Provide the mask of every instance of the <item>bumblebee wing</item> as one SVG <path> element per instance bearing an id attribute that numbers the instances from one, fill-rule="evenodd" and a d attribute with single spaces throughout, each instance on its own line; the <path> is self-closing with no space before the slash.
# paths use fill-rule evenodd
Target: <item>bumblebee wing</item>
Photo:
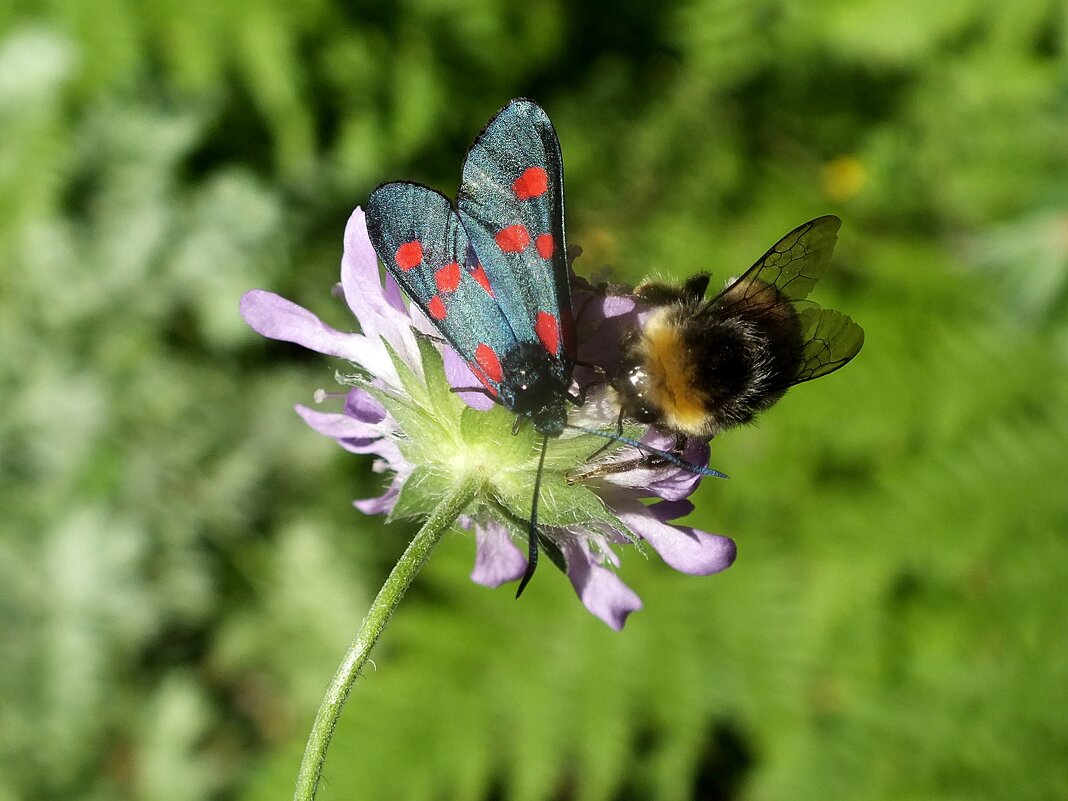
<path id="1" fill-rule="evenodd" d="M 837 311 L 824 309 L 813 305 L 799 310 L 798 315 L 800 319 L 804 344 L 801 365 L 794 383 L 800 383 L 832 373 L 846 364 L 860 351 L 864 341 L 864 330 L 848 316 Z"/>
<path id="2" fill-rule="evenodd" d="M 499 304 L 519 341 L 539 342 L 562 365 L 569 365 L 575 354 L 575 343 L 564 222 L 562 158 L 556 133 L 546 113 L 531 100 L 519 99 L 510 102 L 487 124 L 466 155 L 458 198 L 459 215 L 493 287 Z"/>
<path id="3" fill-rule="evenodd" d="M 474 255 L 467 233 L 449 200 L 427 186 L 406 182 L 382 184 L 373 191 L 368 201 L 367 218 L 369 235 L 379 257 L 409 297 L 419 306 L 487 388 L 496 396 L 502 380 L 500 360 L 518 343 L 516 337 L 494 296 L 493 288 Z"/>
<path id="4" fill-rule="evenodd" d="M 761 295 L 768 285 L 773 285 L 786 299 L 794 301 L 804 299 L 827 270 L 842 220 L 831 214 L 807 222 L 787 234 L 748 270 L 715 298 L 710 305 L 727 306 L 740 302 L 761 303 L 766 295 Z"/>

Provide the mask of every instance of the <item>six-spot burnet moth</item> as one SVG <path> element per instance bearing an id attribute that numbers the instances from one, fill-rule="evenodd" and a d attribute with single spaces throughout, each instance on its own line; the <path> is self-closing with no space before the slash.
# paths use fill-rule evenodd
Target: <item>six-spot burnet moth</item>
<path id="1" fill-rule="evenodd" d="M 566 246 L 562 157 L 556 133 L 544 110 L 528 99 L 515 99 L 498 112 L 480 133 L 466 155 L 456 206 L 435 190 L 413 182 L 390 182 L 374 189 L 367 206 L 368 232 L 379 257 L 404 291 L 425 313 L 445 339 L 466 362 L 489 396 L 523 418 L 528 418 L 543 438 L 528 531 L 528 565 L 516 593 L 519 597 L 535 571 L 538 554 L 538 499 L 547 442 L 569 428 L 634 446 L 657 459 L 703 475 L 723 477 L 722 473 L 683 461 L 677 453 L 664 452 L 617 434 L 567 424 L 567 403 L 581 404 L 581 397 L 570 392 L 576 347 Z"/>
<path id="2" fill-rule="evenodd" d="M 428 187 L 408 182 L 387 183 L 373 190 L 366 209 L 369 234 L 378 255 L 411 300 L 418 305 L 467 364 L 490 396 L 533 424 L 543 439 L 529 527 L 528 565 L 516 595 L 521 594 L 536 568 L 538 551 L 537 512 L 541 470 L 548 438 L 560 436 L 567 424 L 566 402 L 579 400 L 569 394 L 575 349 L 565 237 L 562 160 L 557 136 L 545 112 L 531 100 L 519 99 L 511 101 L 487 124 L 466 155 L 455 209 L 447 198 Z"/>

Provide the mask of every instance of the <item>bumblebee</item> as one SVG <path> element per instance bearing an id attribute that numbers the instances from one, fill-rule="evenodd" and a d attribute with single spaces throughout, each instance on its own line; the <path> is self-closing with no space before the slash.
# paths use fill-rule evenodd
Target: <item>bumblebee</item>
<path id="1" fill-rule="evenodd" d="M 711 299 L 704 298 L 711 278 L 702 272 L 677 286 L 646 282 L 633 291 L 649 310 L 642 324 L 621 339 L 621 360 L 608 377 L 620 410 L 620 424 L 624 417 L 673 431 L 681 443 L 685 437 L 710 438 L 725 429 L 749 422 L 779 400 L 791 386 L 834 372 L 850 361 L 863 347 L 864 330 L 848 316 L 804 300 L 828 267 L 841 222 L 836 216 L 824 216 L 805 223 L 785 236 L 748 270 Z"/>

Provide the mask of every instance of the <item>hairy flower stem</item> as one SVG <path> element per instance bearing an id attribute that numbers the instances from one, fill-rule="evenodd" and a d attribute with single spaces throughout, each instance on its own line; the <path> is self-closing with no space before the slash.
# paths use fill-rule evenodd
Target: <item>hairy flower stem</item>
<path id="1" fill-rule="evenodd" d="M 354 683 L 395 609 L 435 546 L 478 492 L 485 479 L 481 474 L 470 474 L 447 496 L 440 502 L 433 513 L 415 536 L 390 573 L 369 610 L 327 690 L 312 727 L 299 771 L 294 801 L 312 801 L 316 795 L 328 747 L 341 712 Z"/>

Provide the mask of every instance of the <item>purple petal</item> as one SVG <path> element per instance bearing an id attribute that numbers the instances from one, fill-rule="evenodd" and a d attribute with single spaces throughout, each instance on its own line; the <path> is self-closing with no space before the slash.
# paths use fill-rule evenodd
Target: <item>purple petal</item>
<path id="1" fill-rule="evenodd" d="M 373 368 L 369 365 L 364 365 L 371 372 L 396 387 L 400 384 L 396 373 L 380 340 L 388 341 L 400 357 L 421 376 L 421 364 L 412 328 L 412 321 L 399 297 L 397 287 L 388 280 L 384 288 L 379 271 L 378 260 L 367 233 L 364 212 L 358 206 L 350 217 L 346 227 L 341 268 L 341 282 L 346 301 L 359 322 L 362 331 L 377 347 L 386 366 Z"/>
<path id="2" fill-rule="evenodd" d="M 603 484 L 640 490 L 642 497 L 658 497 L 672 502 L 691 496 L 704 477 L 691 471 L 669 465 L 648 466 L 640 465 L 632 469 L 617 473 L 610 473 L 598 478 Z M 707 464 L 709 453 L 708 443 L 699 440 L 691 439 L 682 455 L 683 459 L 693 464 L 702 466 Z M 662 450 L 672 450 L 675 437 L 651 428 L 642 439 L 643 443 Z M 625 449 L 614 456 L 612 460 L 629 460 L 635 457 L 635 450 Z"/>
<path id="3" fill-rule="evenodd" d="M 378 455 L 382 459 L 373 464 L 374 472 L 384 472 L 384 470 L 395 470 L 400 471 L 406 468 L 410 473 L 410 467 L 405 461 L 396 442 L 390 438 L 381 436 L 376 438 L 357 439 L 337 439 L 338 444 L 345 449 L 353 453 L 370 454 Z"/>
<path id="4" fill-rule="evenodd" d="M 367 424 L 345 414 L 323 412 L 298 404 L 295 409 L 304 421 L 315 430 L 336 440 L 341 447 L 353 453 L 374 454 L 384 459 L 388 469 L 401 470 L 406 463 L 396 442 L 388 436 L 396 430 L 395 420 L 388 418 L 377 424 Z"/>
<path id="5" fill-rule="evenodd" d="M 583 405 L 573 412 L 571 422 L 585 427 L 615 432 L 618 410 L 612 395 L 602 383 L 589 387 Z M 594 381 L 594 374 L 587 370 L 588 378 Z M 576 371 L 586 369 L 577 366 Z M 603 382 L 603 378 L 597 377 L 595 379 Z"/>
<path id="6" fill-rule="evenodd" d="M 584 292 L 574 294 L 573 305 L 577 312 L 577 322 L 590 321 L 602 321 L 631 314 L 635 311 L 636 303 L 634 296 L 624 295 L 605 295 Z"/>
<path id="7" fill-rule="evenodd" d="M 410 323 L 411 327 L 424 334 L 441 340 L 441 335 L 437 328 L 422 311 L 418 306 L 412 305 L 409 309 Z"/>
<path id="8" fill-rule="evenodd" d="M 359 322 L 364 334 L 377 341 L 380 336 L 389 341 L 401 352 L 413 353 L 414 342 L 410 330 L 411 320 L 401 304 L 399 310 L 395 304 L 399 301 L 395 286 L 388 290 L 384 287 L 380 276 L 377 256 L 369 239 L 363 210 L 357 207 L 349 218 L 344 235 L 344 249 L 341 267 L 341 281 L 346 301 Z"/>
<path id="9" fill-rule="evenodd" d="M 682 469 L 661 465 L 650 467 L 640 466 L 623 472 L 607 474 L 599 479 L 607 485 L 613 485 L 630 489 L 639 490 L 642 497 L 658 497 L 671 502 L 689 497 L 700 483 L 702 476 Z M 630 459 L 635 457 L 635 451 L 627 449 L 617 458 Z"/>
<path id="10" fill-rule="evenodd" d="M 389 470 L 394 470 L 393 479 L 386 491 L 377 498 L 368 498 L 351 502 L 365 515 L 380 515 L 384 513 L 392 512 L 397 500 L 400 496 L 400 492 L 412 471 L 412 466 L 401 459 L 398 450 L 395 457 L 390 459 L 376 459 L 372 469 L 377 473 L 383 473 Z M 396 445 L 390 440 L 380 440 L 380 442 L 386 442 L 396 450 Z"/>
<path id="11" fill-rule="evenodd" d="M 730 538 L 711 534 L 688 527 L 670 525 L 664 521 L 689 512 L 694 507 L 688 502 L 665 502 L 647 506 L 634 499 L 618 500 L 612 504 L 614 512 L 630 531 L 646 540 L 669 566 L 681 572 L 692 575 L 707 575 L 722 571 L 732 564 L 736 555 L 736 545 Z"/>
<path id="12" fill-rule="evenodd" d="M 395 309 L 402 314 L 408 315 L 408 308 L 404 300 L 404 295 L 398 284 L 391 274 L 387 273 L 385 277 L 383 295 L 387 302 Z"/>
<path id="13" fill-rule="evenodd" d="M 493 520 L 475 525 L 476 541 L 476 562 L 470 578 L 475 582 L 488 587 L 496 587 L 519 578 L 525 571 L 527 558 L 513 542 L 506 528 Z"/>
<path id="14" fill-rule="evenodd" d="M 383 422 L 387 414 L 385 407 L 376 399 L 364 390 L 356 386 L 348 392 L 345 401 L 345 413 L 350 416 L 362 422 L 372 424 Z"/>
<path id="15" fill-rule="evenodd" d="M 365 423 L 346 414 L 322 412 L 302 405 L 298 405 L 294 408 L 304 421 L 317 432 L 336 439 L 360 439 L 379 438 L 383 436 L 383 429 L 378 425 Z"/>
<path id="16" fill-rule="evenodd" d="M 635 301 L 629 297 L 582 293 L 574 295 L 573 305 L 576 310 L 576 327 L 579 332 L 579 359 L 602 366 L 611 373 L 615 368 L 620 353 L 619 344 L 625 333 L 633 328 L 636 322 L 634 317 Z"/>
<path id="17" fill-rule="evenodd" d="M 401 315 L 389 302 L 384 292 L 376 254 L 367 234 L 365 215 L 361 208 L 357 207 L 350 216 L 345 228 L 343 253 L 341 265 L 341 282 L 346 301 L 367 335 L 376 337 L 383 334 L 381 320 Z"/>
<path id="18" fill-rule="evenodd" d="M 302 307 L 266 290 L 251 290 L 244 294 L 240 301 L 240 314 L 252 329 L 263 336 L 276 340 L 292 342 L 323 354 L 340 357 L 360 364 L 373 372 L 381 361 L 375 347 L 363 336 L 358 334 L 342 333 L 325 324 L 315 315 Z"/>
<path id="19" fill-rule="evenodd" d="M 616 576 L 614 572 L 601 566 L 599 558 L 590 552 L 588 541 L 583 538 L 567 538 L 558 542 L 566 560 L 568 576 L 579 598 L 589 611 L 617 631 L 622 629 L 628 614 L 643 607 L 640 598 Z"/>
<path id="20" fill-rule="evenodd" d="M 391 511 L 395 505 L 406 477 L 398 473 L 394 477 L 389 487 L 383 495 L 375 498 L 357 500 L 353 502 L 355 508 L 367 515 L 377 515 Z"/>

